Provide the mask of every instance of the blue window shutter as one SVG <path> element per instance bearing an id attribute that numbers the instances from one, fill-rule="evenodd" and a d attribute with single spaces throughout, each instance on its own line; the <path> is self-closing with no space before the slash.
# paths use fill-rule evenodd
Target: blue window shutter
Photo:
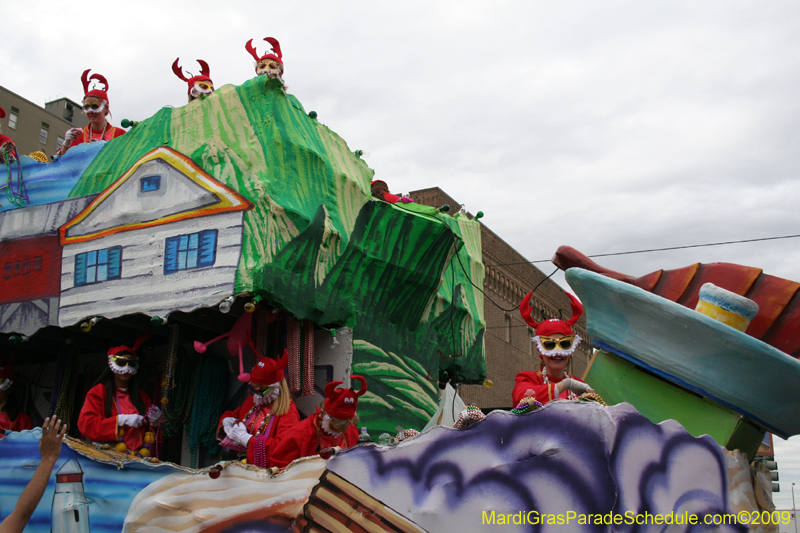
<path id="1" fill-rule="evenodd" d="M 75 256 L 74 284 L 76 286 L 82 285 L 86 284 L 86 253 L 80 253 Z"/>
<path id="2" fill-rule="evenodd" d="M 216 255 L 216 247 L 218 230 L 214 229 L 215 230 L 206 230 L 199 233 L 199 248 L 198 267 L 214 266 Z"/>
<path id="3" fill-rule="evenodd" d="M 165 247 L 164 268 L 164 273 L 165 275 L 173 273 L 177 271 L 177 256 L 180 237 L 170 237 L 166 239 Z"/>
<path id="4" fill-rule="evenodd" d="M 119 279 L 121 276 L 121 254 L 122 248 L 118 246 L 107 250 L 108 254 L 108 262 L 107 279 Z"/>

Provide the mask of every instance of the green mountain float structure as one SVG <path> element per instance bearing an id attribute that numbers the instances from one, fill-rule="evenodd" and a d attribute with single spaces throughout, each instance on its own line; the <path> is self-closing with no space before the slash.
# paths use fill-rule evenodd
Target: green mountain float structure
<path id="1" fill-rule="evenodd" d="M 374 173 L 330 128 L 309 117 L 297 99 L 285 93 L 279 81 L 256 77 L 239 86 L 225 85 L 210 96 L 179 108 L 164 108 L 126 134 L 103 148 L 70 193 L 70 198 L 100 193 L 152 149 L 165 145 L 191 158 L 199 167 L 252 202 L 255 208 L 244 213 L 243 250 L 236 275 L 236 293 L 258 292 L 296 317 L 325 326 L 352 327 L 354 340 L 353 373 L 368 377 L 368 391 L 360 400 L 359 413 L 372 432 L 393 431 L 397 425 L 420 429 L 434 413 L 439 401 L 437 381 L 452 379 L 459 383 L 481 383 L 485 377 L 483 296 L 478 288 L 483 286 L 484 270 L 481 258 L 480 223 L 461 215 L 447 216 L 430 207 L 413 204 L 390 204 L 372 199 L 369 185 Z"/>

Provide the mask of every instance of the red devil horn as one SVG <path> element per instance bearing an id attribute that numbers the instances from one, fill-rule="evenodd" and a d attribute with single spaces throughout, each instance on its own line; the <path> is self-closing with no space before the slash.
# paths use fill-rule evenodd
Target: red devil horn
<path id="1" fill-rule="evenodd" d="M 138 350 L 142 344 L 148 340 L 151 336 L 151 331 L 149 326 L 146 331 L 142 334 L 137 335 L 136 341 L 132 348 L 133 352 L 138 356 Z"/>
<path id="2" fill-rule="evenodd" d="M 179 58 L 176 58 L 176 59 L 172 65 L 172 69 L 176 76 L 183 81 L 188 82 L 188 80 L 183 73 L 181 68 L 179 65 Z"/>
<path id="3" fill-rule="evenodd" d="M 356 375 L 350 375 L 351 380 L 355 379 L 361 382 L 361 387 L 359 391 L 352 390 L 352 383 L 351 386 L 351 391 L 358 397 L 362 395 L 367 392 L 367 385 L 366 380 L 364 377 Z"/>
<path id="4" fill-rule="evenodd" d="M 344 382 L 338 381 L 334 381 L 327 384 L 324 390 L 325 396 L 327 398 L 329 398 L 333 397 L 333 394 L 337 387 L 343 383 Z"/>
<path id="5" fill-rule="evenodd" d="M 106 91 L 108 90 L 108 82 L 106 79 L 106 77 L 99 74 L 92 74 L 92 79 L 98 81 L 103 84 L 103 90 Z"/>
<path id="6" fill-rule="evenodd" d="M 208 65 L 205 61 L 199 59 L 196 61 L 200 64 L 201 68 L 201 75 L 204 76 L 209 77 L 210 75 L 210 69 Z"/>
<path id="7" fill-rule="evenodd" d="M 266 37 L 264 40 L 269 43 L 272 47 L 273 52 L 278 58 L 278 59 L 282 60 L 282 54 L 279 43 L 275 38 L 270 37 Z"/>
<path id="8" fill-rule="evenodd" d="M 246 44 L 245 48 L 252 56 L 255 60 L 255 61 L 259 61 L 259 57 L 255 49 L 252 44 L 252 39 L 250 39 Z"/>
<path id="9" fill-rule="evenodd" d="M 288 350 L 286 349 L 285 348 L 281 357 L 277 359 L 276 364 L 276 370 L 282 369 L 287 367 L 288 365 Z"/>
<path id="10" fill-rule="evenodd" d="M 88 74 L 91 70 L 92 69 L 86 69 L 83 73 L 81 77 L 81 79 L 83 86 L 84 90 L 84 94 L 87 94 L 89 91 L 89 83 L 90 83 L 89 79 Z"/>
<path id="11" fill-rule="evenodd" d="M 93 74 L 90 78 L 90 79 L 95 80 L 103 84 L 103 91 L 107 91 L 109 87 L 108 88 L 108 83 L 105 77 L 99 74 Z"/>
<path id="12" fill-rule="evenodd" d="M 572 317 L 565 323 L 570 326 L 571 326 L 577 322 L 583 313 L 584 309 L 581 303 L 577 299 L 577 298 L 570 293 L 566 293 L 570 300 L 570 304 L 572 309 Z"/>
<path id="13" fill-rule="evenodd" d="M 530 301 L 533 295 L 533 291 L 525 296 L 522 300 L 520 304 L 520 312 L 524 321 L 535 329 L 541 324 L 532 319 L 531 312 L 532 308 L 530 304 Z"/>

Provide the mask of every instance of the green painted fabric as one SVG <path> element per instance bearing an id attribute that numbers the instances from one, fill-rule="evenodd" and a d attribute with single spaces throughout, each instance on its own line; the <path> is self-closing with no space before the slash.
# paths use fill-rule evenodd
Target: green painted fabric
<path id="1" fill-rule="evenodd" d="M 165 144 L 192 159 L 199 167 L 252 202 L 255 208 L 244 213 L 243 249 L 236 280 L 236 293 L 257 292 L 295 316 L 326 327 L 350 326 L 354 331 L 354 372 L 367 376 L 369 391 L 358 408 L 364 425 L 375 431 L 393 431 L 395 426 L 421 429 L 438 405 L 438 382 L 454 379 L 458 383 L 480 383 L 485 378 L 483 296 L 478 289 L 483 283 L 479 224 L 462 216 L 449 217 L 430 207 L 413 204 L 390 204 L 373 199 L 369 188 L 374 173 L 333 131 L 308 116 L 296 98 L 285 93 L 279 81 L 258 77 L 237 86 L 225 85 L 208 97 L 179 108 L 165 108 L 101 151 L 70 194 L 78 197 L 103 191 L 150 150 Z"/>

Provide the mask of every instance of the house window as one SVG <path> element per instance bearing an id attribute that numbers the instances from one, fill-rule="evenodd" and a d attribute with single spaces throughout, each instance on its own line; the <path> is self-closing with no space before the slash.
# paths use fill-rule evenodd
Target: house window
<path id="1" fill-rule="evenodd" d="M 156 191 L 160 189 L 161 179 L 161 175 L 155 175 L 144 177 L 140 179 L 140 192 L 147 192 Z"/>
<path id="2" fill-rule="evenodd" d="M 47 143 L 48 136 L 49 130 L 49 125 L 45 123 L 42 123 L 41 126 L 40 131 L 40 135 L 39 139 L 40 143 L 45 144 Z"/>
<path id="3" fill-rule="evenodd" d="M 209 267 L 215 264 L 217 236 L 218 230 L 206 230 L 196 233 L 166 238 L 166 245 L 164 269 L 164 274 L 169 275 L 182 270 Z"/>
<path id="4" fill-rule="evenodd" d="M 102 282 L 115 279 L 120 279 L 121 275 L 121 254 L 122 248 L 118 246 L 111 248 L 82 253 L 75 255 L 75 263 L 74 282 L 75 286 L 79 286 Z"/>
<path id="5" fill-rule="evenodd" d="M 19 109 L 12 107 L 8 117 L 8 125 L 10 129 L 16 129 L 19 115 Z"/>
<path id="6" fill-rule="evenodd" d="M 42 256 L 34 256 L 15 260 L 13 261 L 6 261 L 3 265 L 3 271 L 2 275 L 4 279 L 8 280 L 14 277 L 30 275 L 33 272 L 40 272 L 42 269 Z"/>

